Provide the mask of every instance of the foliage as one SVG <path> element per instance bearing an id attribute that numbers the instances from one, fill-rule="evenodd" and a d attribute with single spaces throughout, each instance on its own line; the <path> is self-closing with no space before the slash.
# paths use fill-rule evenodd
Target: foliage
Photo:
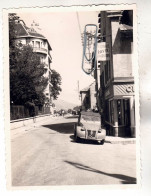
<path id="1" fill-rule="evenodd" d="M 19 19 L 18 18 L 16 15 L 17 14 L 13 14 L 9 15 L 9 39 L 10 49 L 9 53 L 10 71 L 10 101 L 17 105 L 18 104 L 23 105 L 27 102 L 29 101 L 33 102 L 37 105 L 43 105 L 45 100 L 45 96 L 43 92 L 47 85 L 48 79 L 43 76 L 46 71 L 43 64 L 41 64 L 40 59 L 40 57 L 35 53 L 33 51 L 32 47 L 29 45 L 20 45 L 22 44 L 17 45 L 15 42 L 16 35 L 15 26 L 15 21 Z"/>
<path id="2" fill-rule="evenodd" d="M 51 96 L 54 97 L 52 98 L 56 100 L 58 97 L 58 96 L 62 90 L 60 86 L 61 86 L 61 77 L 59 73 L 54 70 L 52 70 L 51 77 L 51 85 L 52 85 L 50 89 L 51 92 Z"/>
<path id="3" fill-rule="evenodd" d="M 15 46 L 16 31 L 15 30 L 16 22 L 19 21 L 19 17 L 14 13 L 10 13 L 9 16 L 9 44 L 10 50 L 14 48 Z"/>
<path id="4" fill-rule="evenodd" d="M 68 113 L 72 113 L 72 109 L 68 109 Z"/>
<path id="5" fill-rule="evenodd" d="M 27 102 L 27 101 L 31 101 L 33 100 L 36 105 L 43 105 L 45 97 L 44 93 L 43 92 L 47 85 L 48 79 L 43 76 L 45 72 L 45 70 L 44 65 L 40 64 L 40 59 L 38 55 L 37 57 L 37 54 L 33 52 L 33 50 L 31 46 L 23 46 L 22 48 L 18 48 L 16 47 L 13 52 L 14 53 L 10 53 L 10 57 L 11 61 L 10 66 L 10 93 L 11 101 L 13 101 L 15 105 L 16 104 L 21 104 L 21 105 Z"/>

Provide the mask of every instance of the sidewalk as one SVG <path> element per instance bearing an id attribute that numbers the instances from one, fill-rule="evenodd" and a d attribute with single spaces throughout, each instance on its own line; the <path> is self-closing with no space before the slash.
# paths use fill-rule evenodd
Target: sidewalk
<path id="1" fill-rule="evenodd" d="M 110 136 L 106 136 L 105 142 L 107 143 L 116 144 L 121 144 L 119 143 L 124 144 L 135 144 L 136 142 L 136 138 L 128 138 L 124 137 L 126 138 L 122 137 L 118 137 Z"/>
<path id="2" fill-rule="evenodd" d="M 11 139 L 13 139 L 19 136 L 28 133 L 26 132 L 34 129 L 37 127 L 38 127 L 43 123 L 47 122 L 48 120 L 50 122 L 56 119 L 55 118 L 54 116 L 48 116 L 50 117 L 46 116 L 46 118 L 44 120 L 40 121 L 34 123 L 34 122 L 28 125 L 23 126 L 12 130 L 11 128 Z"/>

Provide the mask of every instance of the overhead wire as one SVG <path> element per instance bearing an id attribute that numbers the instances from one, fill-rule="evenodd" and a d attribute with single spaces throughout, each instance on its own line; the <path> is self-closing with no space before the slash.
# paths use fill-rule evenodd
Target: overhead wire
<path id="1" fill-rule="evenodd" d="M 79 19 L 79 15 L 78 12 L 76 12 L 78 24 L 80 33 L 80 37 L 82 33 L 80 23 Z"/>

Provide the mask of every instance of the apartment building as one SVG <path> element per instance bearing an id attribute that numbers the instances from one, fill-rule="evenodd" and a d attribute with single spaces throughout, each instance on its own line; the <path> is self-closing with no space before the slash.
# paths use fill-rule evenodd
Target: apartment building
<path id="1" fill-rule="evenodd" d="M 36 23 L 33 22 L 33 23 L 30 28 L 25 25 L 24 21 L 20 20 L 21 21 L 17 21 L 15 28 L 17 34 L 16 38 L 16 42 L 19 42 L 23 44 L 24 45 L 30 45 L 33 47 L 33 51 L 37 53 L 40 57 L 42 64 L 43 62 L 47 71 L 44 75 L 45 77 L 49 78 L 47 86 L 44 92 L 44 93 L 46 96 L 45 105 L 46 107 L 50 107 L 50 111 L 52 108 L 52 101 L 50 93 L 50 89 L 51 83 L 50 84 L 51 76 L 51 66 L 52 58 L 50 52 L 52 49 L 49 42 L 48 41 L 43 35 L 36 30 Z"/>

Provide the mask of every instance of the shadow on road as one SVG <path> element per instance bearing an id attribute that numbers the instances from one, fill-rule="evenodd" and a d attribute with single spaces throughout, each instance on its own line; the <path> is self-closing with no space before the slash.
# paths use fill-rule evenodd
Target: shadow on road
<path id="1" fill-rule="evenodd" d="M 111 174 L 98 170 L 95 169 L 90 167 L 86 166 L 85 165 L 74 162 L 68 161 L 63 161 L 79 169 L 86 170 L 88 171 L 97 173 L 108 176 L 120 179 L 122 184 L 136 184 L 136 178 L 120 174 Z"/>
<path id="2" fill-rule="evenodd" d="M 69 134 L 74 133 L 74 126 L 75 122 L 71 122 L 69 123 L 64 123 L 54 124 L 48 125 L 44 125 L 42 126 L 50 129 L 51 129 L 60 133 Z"/>

